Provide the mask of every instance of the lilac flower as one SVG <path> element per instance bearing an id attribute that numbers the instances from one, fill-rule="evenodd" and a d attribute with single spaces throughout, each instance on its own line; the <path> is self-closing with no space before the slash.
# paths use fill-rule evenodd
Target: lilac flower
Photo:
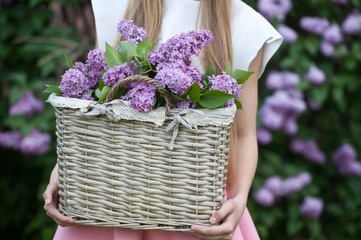
<path id="1" fill-rule="evenodd" d="M 322 41 L 321 44 L 320 49 L 323 54 L 327 57 L 332 57 L 335 53 L 335 46 L 332 44 L 326 41 Z"/>
<path id="2" fill-rule="evenodd" d="M 313 139 L 309 139 L 305 141 L 302 141 L 298 139 L 293 139 L 291 142 L 291 148 L 292 152 L 296 154 L 300 154 L 306 159 L 310 161 L 321 165 L 325 163 L 326 160 L 325 155 L 319 148 L 317 142 Z"/>
<path id="3" fill-rule="evenodd" d="M 89 88 L 96 88 L 100 79 L 103 70 L 106 70 L 107 68 L 105 57 L 105 51 L 101 49 L 94 49 L 90 51 L 89 52 L 87 56 L 87 61 L 88 71 L 86 75 L 89 81 Z"/>
<path id="4" fill-rule="evenodd" d="M 300 20 L 300 24 L 301 28 L 312 33 L 316 35 L 322 35 L 330 25 L 329 21 L 326 19 L 321 18 L 317 17 L 304 17 Z"/>
<path id="5" fill-rule="evenodd" d="M 309 185 L 312 181 L 312 177 L 309 172 L 303 172 L 298 175 L 299 180 L 303 183 L 304 186 Z"/>
<path id="6" fill-rule="evenodd" d="M 263 206 L 268 207 L 272 205 L 274 203 L 275 199 L 275 198 L 271 192 L 265 188 L 262 188 L 255 192 L 254 192 L 253 196 L 256 202 Z"/>
<path id="7" fill-rule="evenodd" d="M 138 65 L 136 62 L 132 62 L 128 63 L 124 63 L 121 65 L 117 65 L 109 69 L 104 73 L 103 78 L 103 82 L 108 86 L 113 86 L 119 81 L 129 76 L 131 76 L 135 74 L 134 71 L 137 69 Z"/>
<path id="8" fill-rule="evenodd" d="M 333 3 L 346 5 L 345 4 L 349 3 L 348 2 L 348 0 L 329 0 Z"/>
<path id="9" fill-rule="evenodd" d="M 186 65 L 190 65 L 191 61 L 190 58 L 194 55 L 198 56 L 203 48 L 213 41 L 213 36 L 211 31 L 205 30 L 201 30 L 199 31 L 191 31 L 177 35 L 171 38 L 161 45 L 158 50 L 152 51 L 149 55 L 149 61 L 155 65 L 161 63 L 167 63 L 182 62 L 186 64 Z"/>
<path id="10" fill-rule="evenodd" d="M 323 35 L 323 39 L 327 42 L 328 42 L 334 45 L 334 44 L 338 44 L 338 43 L 342 42 L 343 38 L 343 37 L 340 26 L 337 24 L 332 24 L 331 26 L 327 28 Z"/>
<path id="11" fill-rule="evenodd" d="M 342 29 L 343 29 L 345 33 L 352 35 L 357 35 L 361 34 L 361 13 L 356 10 L 349 14 L 345 20 L 342 25 Z"/>
<path id="12" fill-rule="evenodd" d="M 332 161 L 336 166 L 340 174 L 344 175 L 353 176 L 361 176 L 361 162 L 359 162 L 355 159 L 357 158 L 356 153 L 352 145 L 348 144 L 344 144 L 338 148 L 334 153 L 332 157 Z"/>
<path id="13" fill-rule="evenodd" d="M 20 143 L 23 137 L 21 133 L 17 131 L 3 131 L 5 132 L 0 132 L 0 147 L 3 148 L 17 150 L 19 149 Z"/>
<path id="14" fill-rule="evenodd" d="M 319 110 L 321 106 L 316 102 L 314 100 L 310 99 L 308 102 L 308 105 L 311 110 L 315 111 Z"/>
<path id="15" fill-rule="evenodd" d="M 296 41 L 298 39 L 298 35 L 296 31 L 289 27 L 283 24 L 280 24 L 277 29 L 282 36 L 283 36 L 285 44 L 286 43 L 292 43 Z"/>
<path id="16" fill-rule="evenodd" d="M 318 68 L 314 63 L 310 68 L 305 77 L 309 82 L 315 85 L 320 85 L 324 83 L 326 79 L 325 73 Z"/>
<path id="17" fill-rule="evenodd" d="M 288 89 L 296 87 L 299 83 L 300 82 L 300 78 L 297 74 L 287 71 L 279 72 L 275 71 L 271 71 L 269 75 L 267 76 L 266 81 L 266 85 L 268 89 L 275 90 L 279 90 Z"/>
<path id="18" fill-rule="evenodd" d="M 288 135 L 293 135 L 297 133 L 298 129 L 297 119 L 293 116 L 289 116 L 284 119 L 283 124 L 282 130 Z"/>
<path id="19" fill-rule="evenodd" d="M 41 101 L 35 98 L 35 97 L 31 91 L 26 91 L 20 99 L 13 105 L 11 107 L 9 111 L 9 115 L 12 116 L 18 115 L 22 115 L 26 117 L 31 117 L 35 115 L 36 113 L 41 112 L 44 108 L 44 103 Z"/>
<path id="20" fill-rule="evenodd" d="M 87 94 L 88 86 L 88 81 L 84 74 L 80 71 L 77 69 L 69 69 L 63 74 L 62 79 L 60 86 L 60 90 L 62 91 L 62 95 L 65 97 L 74 98 L 88 98 L 83 96 Z"/>
<path id="21" fill-rule="evenodd" d="M 351 144 L 344 144 L 338 148 L 334 153 L 332 158 L 333 158 L 334 161 L 338 161 L 342 159 L 356 159 L 357 155 L 355 150 Z"/>
<path id="22" fill-rule="evenodd" d="M 308 185 L 310 184 L 312 179 L 311 179 L 309 174 L 306 172 L 305 172 L 298 174 L 299 175 L 289 177 L 283 180 L 280 192 L 281 192 L 281 195 L 284 196 L 292 194 L 300 191 Z M 308 178 L 304 177 L 306 176 L 310 178 Z"/>
<path id="23" fill-rule="evenodd" d="M 181 95 L 185 93 L 188 88 L 192 85 L 193 81 L 192 77 L 189 76 L 179 69 L 170 67 L 171 68 L 164 68 L 158 72 L 154 79 L 158 81 L 162 86 L 167 88 L 173 93 L 180 96 Z"/>
<path id="24" fill-rule="evenodd" d="M 259 144 L 263 145 L 267 145 L 271 143 L 272 141 L 272 136 L 271 132 L 264 128 L 258 128 L 257 131 L 257 139 Z"/>
<path id="25" fill-rule="evenodd" d="M 133 44 L 137 44 L 142 41 L 147 37 L 147 33 L 146 32 L 143 28 L 136 26 L 133 22 L 133 20 L 129 20 L 123 19 L 118 23 L 117 28 L 118 32 L 124 37 L 125 41 Z"/>
<path id="26" fill-rule="evenodd" d="M 262 122 L 264 126 L 271 130 L 276 130 L 281 128 L 284 118 L 282 114 L 276 111 L 267 105 L 264 105 L 260 110 L 259 112 Z"/>
<path id="27" fill-rule="evenodd" d="M 50 146 L 51 138 L 49 134 L 48 133 L 44 133 L 39 130 L 34 130 L 31 134 L 25 137 L 24 137 L 20 143 L 20 150 L 23 154 L 32 155 L 42 155 L 48 152 Z"/>
<path id="28" fill-rule="evenodd" d="M 319 218 L 321 213 L 322 213 L 324 204 L 322 199 L 318 197 L 306 196 L 308 197 L 305 197 L 303 202 L 299 209 L 300 214 L 305 217 L 312 219 L 317 219 Z"/>
<path id="29" fill-rule="evenodd" d="M 123 96 L 122 97 L 123 100 L 129 101 L 131 106 L 135 109 L 140 112 L 147 112 L 151 110 L 156 102 L 156 97 L 155 92 L 156 88 L 154 86 L 147 83 L 140 82 L 138 83 L 131 83 L 130 86 L 129 91 Z"/>
<path id="30" fill-rule="evenodd" d="M 209 90 L 219 90 L 226 93 L 231 94 L 237 98 L 239 98 L 241 93 L 241 88 L 237 81 L 230 76 L 224 73 L 216 76 L 207 77 L 210 84 L 210 86 Z M 227 102 L 226 101 L 225 107 L 228 107 L 233 105 L 234 103 L 234 99 L 232 99 Z"/>
<path id="31" fill-rule="evenodd" d="M 268 20 L 272 20 L 276 18 L 282 21 L 284 20 L 286 16 L 292 8 L 292 2 L 289 0 L 259 0 L 258 3 L 258 9 L 262 15 L 266 17 Z"/>
<path id="32" fill-rule="evenodd" d="M 183 109 L 191 109 L 195 108 L 196 104 L 192 102 L 189 100 L 175 100 L 173 103 L 176 108 Z"/>
<path id="33" fill-rule="evenodd" d="M 265 181 L 264 188 L 266 189 L 274 195 L 272 196 L 278 197 L 282 196 L 282 192 L 283 180 L 278 176 L 271 176 Z"/>

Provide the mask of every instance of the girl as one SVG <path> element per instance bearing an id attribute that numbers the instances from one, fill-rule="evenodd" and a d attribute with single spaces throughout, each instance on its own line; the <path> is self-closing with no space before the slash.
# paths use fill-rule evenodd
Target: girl
<path id="1" fill-rule="evenodd" d="M 258 90 L 258 79 L 264 70 L 267 63 L 279 47 L 282 41 L 282 37 L 262 16 L 240 0 L 125 0 L 92 0 L 97 32 L 97 47 L 104 49 L 106 43 L 111 44 L 120 37 L 116 33 L 116 25 L 120 19 L 132 19 L 136 25 L 144 27 L 153 41 L 162 43 L 179 33 L 197 29 L 207 29 L 213 32 L 214 36 L 213 44 L 205 49 L 203 57 L 214 66 L 218 73 L 225 69 L 227 62 L 231 62 L 233 67 L 254 72 L 244 85 L 240 100 L 243 105 L 243 110 L 237 111 L 232 130 L 232 136 L 227 185 L 227 199 L 219 210 L 214 213 L 210 219 L 211 227 L 199 226 L 191 226 L 192 233 L 185 233 L 154 230 L 133 230 L 117 228 L 107 228 L 73 225 L 73 220 L 69 217 L 63 216 L 57 209 L 57 165 L 53 170 L 48 187 L 44 193 L 45 209 L 48 215 L 54 219 L 59 225 L 54 239 L 61 240 L 90 240 L 94 239 L 106 240 L 110 239 L 119 240 L 171 240 L 215 239 L 252 240 L 260 239 L 246 206 L 248 195 L 253 179 L 257 163 L 256 119 Z M 195 58 L 192 64 L 203 70 L 203 63 L 200 58 Z"/>

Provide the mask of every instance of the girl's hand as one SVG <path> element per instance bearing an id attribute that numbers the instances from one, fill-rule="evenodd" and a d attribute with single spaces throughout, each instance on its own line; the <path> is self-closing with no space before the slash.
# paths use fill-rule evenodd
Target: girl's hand
<path id="1" fill-rule="evenodd" d="M 58 203 L 58 187 L 57 183 L 58 179 L 57 166 L 56 166 L 53 171 L 48 185 L 44 193 L 43 192 L 44 204 L 44 211 L 45 209 L 47 215 L 53 219 L 57 224 L 64 227 L 67 226 L 74 224 L 74 220 L 70 217 L 62 215 L 58 209 L 57 207 Z"/>
<path id="2" fill-rule="evenodd" d="M 214 213 L 210 219 L 210 223 L 214 225 L 210 227 L 197 225 L 192 225 L 191 229 L 194 235 L 200 239 L 205 240 L 231 240 L 233 236 L 234 232 L 239 224 L 240 220 L 245 208 L 246 204 L 241 203 L 235 199 L 230 199 L 225 201 L 220 209 Z"/>

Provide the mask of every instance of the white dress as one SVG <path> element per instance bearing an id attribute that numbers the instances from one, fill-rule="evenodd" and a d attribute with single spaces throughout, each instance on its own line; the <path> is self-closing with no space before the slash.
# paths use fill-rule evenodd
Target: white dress
<path id="1" fill-rule="evenodd" d="M 234 61 L 234 68 L 247 70 L 260 49 L 264 46 L 264 52 L 260 75 L 264 70 L 267 63 L 280 46 L 282 41 L 281 35 L 274 29 L 270 23 L 257 12 L 247 5 L 239 0 L 233 0 L 231 21 Z M 116 228 L 108 228 L 85 226 L 74 226 L 63 228 L 59 226 L 54 238 L 56 240 L 164 240 L 195 240 L 196 238 L 186 233 L 170 232 L 166 231 L 152 230 L 145 231 Z M 160 34 L 160 44 L 177 34 L 191 30 L 200 29 L 197 24 L 200 2 L 195 0 L 165 0 L 165 12 Z M 98 47 L 105 50 L 105 43 L 113 45 L 116 38 L 116 30 L 117 24 L 123 16 L 127 6 L 128 0 L 92 0 L 93 12 L 94 12 L 97 36 Z M 234 234 L 233 240 L 255 240 L 259 239 L 258 234 L 248 210 L 246 209 Z M 199 66 L 196 59 L 193 64 Z"/>

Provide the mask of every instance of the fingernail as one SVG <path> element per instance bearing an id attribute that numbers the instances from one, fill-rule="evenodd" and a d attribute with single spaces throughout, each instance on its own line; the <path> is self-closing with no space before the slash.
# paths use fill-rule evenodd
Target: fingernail
<path id="1" fill-rule="evenodd" d="M 215 217 L 213 215 L 210 219 L 210 222 L 213 224 L 215 224 L 217 221 Z"/>
<path id="2" fill-rule="evenodd" d="M 196 227 L 192 226 L 191 225 L 191 230 L 194 231 L 196 231 Z"/>
<path id="3" fill-rule="evenodd" d="M 50 200 L 48 199 L 47 200 L 46 198 L 45 203 L 47 206 L 50 202 Z"/>

